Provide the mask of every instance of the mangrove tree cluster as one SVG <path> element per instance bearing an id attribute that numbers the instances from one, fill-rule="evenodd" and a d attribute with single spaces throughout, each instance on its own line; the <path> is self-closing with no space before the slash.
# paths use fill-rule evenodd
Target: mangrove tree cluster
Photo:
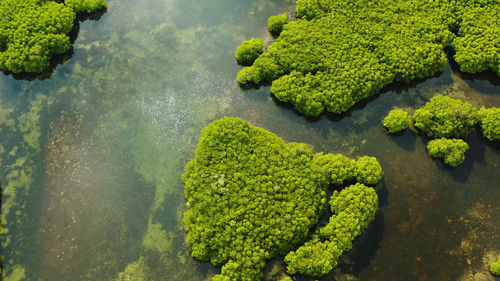
<path id="1" fill-rule="evenodd" d="M 390 132 L 388 133 L 395 133 L 407 129 L 411 120 L 411 119 L 407 112 L 404 111 L 400 109 L 395 109 L 390 111 L 388 115 L 383 119 L 383 124 L 386 129 Z"/>
<path id="2" fill-rule="evenodd" d="M 49 67 L 51 58 L 55 54 L 61 54 L 70 50 L 71 44 L 68 34 L 73 28 L 77 13 L 90 13 L 107 7 L 105 0 L 68 0 L 64 1 L 48 0 L 1 0 L 0 5 L 0 70 L 16 73 L 26 72 L 35 73 L 40 73 Z"/>
<path id="3" fill-rule="evenodd" d="M 421 108 L 417 109 L 413 117 L 415 121 L 415 126 L 419 129 L 426 135 L 433 138 L 466 138 L 476 123 L 477 119 L 476 113 L 477 109 L 470 104 L 466 102 L 439 94 L 433 97 Z"/>
<path id="4" fill-rule="evenodd" d="M 241 45 L 237 48 L 236 53 L 236 59 L 239 64 L 244 65 L 251 65 L 259 55 L 263 53 L 264 49 L 263 42 L 263 40 L 259 38 L 253 38 L 247 41 L 243 41 Z"/>
<path id="5" fill-rule="evenodd" d="M 262 278 L 265 261 L 278 255 L 285 255 L 307 238 L 311 229 L 324 213 L 328 200 L 326 192 L 329 185 L 341 185 L 347 182 L 360 182 L 332 196 L 331 205 L 336 217 L 321 233 L 318 239 L 328 242 L 332 246 L 321 253 L 333 257 L 329 267 L 322 266 L 325 260 L 318 258 L 309 260 L 313 267 L 323 269 L 304 273 L 317 276 L 325 273 L 335 265 L 338 252 L 350 249 L 350 242 L 369 224 L 377 207 L 376 191 L 362 184 L 375 184 L 381 179 L 382 169 L 374 157 L 363 157 L 356 161 L 341 155 L 325 154 L 313 154 L 305 144 L 284 142 L 281 138 L 263 129 L 255 127 L 238 118 L 225 118 L 213 122 L 204 129 L 194 159 L 187 164 L 183 178 L 188 208 L 184 216 L 187 243 L 196 259 L 210 261 L 215 265 L 222 266 L 222 274 L 214 276 L 213 280 L 257 280 Z M 300 272 L 296 265 L 298 258 L 287 258 L 290 272 Z"/>
<path id="6" fill-rule="evenodd" d="M 325 227 L 321 228 L 313 235 L 311 240 L 307 241 L 304 245 L 286 255 L 285 260 L 288 265 L 288 272 L 292 274 L 299 273 L 318 277 L 326 274 L 337 265 L 339 259 L 344 251 L 349 251 L 352 247 L 352 241 L 365 230 L 373 219 L 378 208 L 378 198 L 374 189 L 359 183 L 348 187 L 340 192 L 335 191 L 330 201 L 331 210 L 333 214 L 329 222 Z"/>
<path id="7" fill-rule="evenodd" d="M 443 70 L 447 60 L 444 49 L 452 46 L 457 50 L 456 59 L 463 71 L 474 72 L 490 69 L 499 72 L 500 28 L 498 22 L 500 7 L 498 0 L 475 0 L 470 1 L 454 0 L 366 0 L 297 0 L 297 20 L 286 24 L 277 40 L 249 66 L 238 72 L 237 81 L 242 84 L 272 83 L 271 92 L 278 100 L 290 103 L 301 113 L 307 116 L 317 116 L 325 110 L 338 114 L 344 112 L 360 101 L 376 94 L 385 86 L 393 82 L 408 82 L 416 79 L 429 77 Z"/>
<path id="8" fill-rule="evenodd" d="M 469 148 L 467 143 L 461 139 L 451 139 L 441 138 L 432 140 L 428 143 L 427 148 L 431 156 L 439 158 L 443 158 L 445 163 L 453 167 L 457 167 L 458 165 L 462 164 L 465 159 L 465 153 Z"/>
<path id="9" fill-rule="evenodd" d="M 413 117 L 415 127 L 420 130 L 423 134 L 432 139 L 427 146 L 430 155 L 436 157 L 444 158 L 444 162 L 449 165 L 455 167 L 461 164 L 465 159 L 465 153 L 469 148 L 468 144 L 462 139 L 467 137 L 476 124 L 480 130 L 484 137 L 493 142 L 500 142 L 500 108 L 484 108 L 478 109 L 472 106 L 470 103 L 439 94 L 433 97 L 422 107 L 416 110 Z M 390 116 L 394 115 L 394 110 L 383 120 L 384 126 L 388 127 L 389 122 L 385 119 L 394 120 Z"/>

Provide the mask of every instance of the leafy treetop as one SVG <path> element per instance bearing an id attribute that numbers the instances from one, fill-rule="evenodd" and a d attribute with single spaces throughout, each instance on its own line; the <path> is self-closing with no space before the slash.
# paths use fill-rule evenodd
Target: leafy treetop
<path id="1" fill-rule="evenodd" d="M 236 59 L 239 64 L 244 65 L 251 65 L 259 55 L 263 52 L 264 48 L 263 44 L 263 40 L 259 38 L 252 38 L 251 40 L 245 41 L 237 48 L 236 53 Z"/>
<path id="2" fill-rule="evenodd" d="M 477 122 L 477 109 L 467 102 L 455 99 L 439 94 L 431 98 L 431 100 L 422 107 L 417 109 L 413 117 L 415 121 L 415 126 L 428 136 L 434 138 L 463 138 L 467 137 L 469 133 Z"/>
<path id="3" fill-rule="evenodd" d="M 462 164 L 465 159 L 465 153 L 469 148 L 467 143 L 461 139 L 450 139 L 442 138 L 440 139 L 435 139 L 430 141 L 427 146 L 430 155 L 435 157 L 444 158 L 444 162 L 449 165 L 453 167 L 457 167 L 458 165 Z"/>
<path id="4" fill-rule="evenodd" d="M 55 54 L 62 54 L 70 49 L 70 40 L 67 34 L 71 31 L 77 14 L 83 12 L 89 13 L 107 7 L 105 0 L 68 0 L 64 1 L 46 0 L 1 0 L 0 5 L 0 70 L 16 73 L 26 72 L 39 73 L 49 67 L 51 57 Z"/>
<path id="5" fill-rule="evenodd" d="M 394 109 L 396 110 L 391 110 L 387 116 L 383 119 L 383 125 L 388 129 L 389 133 L 393 133 L 401 131 L 407 129 L 409 125 L 411 119 L 407 112 L 404 111 L 400 109 Z"/>
<path id="6" fill-rule="evenodd" d="M 374 184 L 380 180 L 383 171 L 374 157 L 363 157 L 355 161 L 341 155 L 323 154 L 313 154 L 306 145 L 297 143 L 286 143 L 275 135 L 263 129 L 255 127 L 238 118 L 225 118 L 213 122 L 204 129 L 194 159 L 187 164 L 183 177 L 188 208 L 184 216 L 184 221 L 187 232 L 187 243 L 196 259 L 209 260 L 215 265 L 222 265 L 222 271 L 220 275 L 215 276 L 213 280 L 257 280 L 262 277 L 265 261 L 280 254 L 285 255 L 308 236 L 310 230 L 325 211 L 327 200 L 326 192 L 329 184 L 341 185 L 346 182 L 355 180 L 361 183 Z"/>
<path id="7" fill-rule="evenodd" d="M 492 107 L 494 108 L 486 108 L 482 107 L 478 112 L 478 117 L 481 129 L 483 134 L 488 140 L 493 141 L 500 141 L 500 108 Z"/>

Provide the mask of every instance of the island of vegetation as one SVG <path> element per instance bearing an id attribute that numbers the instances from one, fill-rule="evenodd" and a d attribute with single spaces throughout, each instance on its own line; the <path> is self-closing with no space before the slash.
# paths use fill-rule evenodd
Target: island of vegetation
<path id="1" fill-rule="evenodd" d="M 453 167 L 460 165 L 465 159 L 465 152 L 470 148 L 464 140 L 473 129 L 475 125 L 479 125 L 477 127 L 485 138 L 494 143 L 500 142 L 500 108 L 485 108 L 477 109 L 467 102 L 452 98 L 441 94 L 437 94 L 428 102 L 422 107 L 416 110 L 413 117 L 415 127 L 421 131 L 426 136 L 432 139 L 427 146 L 430 156 L 443 158 L 445 163 Z M 391 126 L 396 127 L 395 121 L 397 118 L 393 110 L 384 118 L 383 123 L 392 133 Z M 403 113 L 397 113 L 403 120 L 403 115 L 409 118 L 404 111 Z M 399 121 L 401 123 L 409 124 L 405 121 Z"/>
<path id="2" fill-rule="evenodd" d="M 442 71 L 447 63 L 445 48 L 454 48 L 456 52 L 455 59 L 463 71 L 474 73 L 488 69 L 495 71 L 500 75 L 500 46 L 498 42 L 500 31 L 498 20 L 500 13 L 500 6 L 497 1 L 470 0 L 438 0 L 434 1 L 418 0 L 348 0 L 344 1 L 326 0 L 297 0 L 297 12 L 298 20 L 285 24 L 280 35 L 252 65 L 244 68 L 238 74 L 237 79 L 240 84 L 253 84 L 272 83 L 271 92 L 279 101 L 290 103 L 303 115 L 315 117 L 325 110 L 337 114 L 343 113 L 360 101 L 379 93 L 382 88 L 393 82 L 407 82 L 417 79 L 430 77 Z"/>
<path id="3" fill-rule="evenodd" d="M 377 208 L 377 196 L 373 188 L 365 186 L 378 183 L 382 176 L 382 169 L 375 158 L 365 156 L 356 161 L 341 155 L 314 153 L 304 144 L 284 142 L 281 138 L 263 129 L 255 127 L 238 118 L 225 118 L 213 122 L 204 129 L 194 159 L 187 164 L 183 178 L 188 208 L 184 216 L 184 222 L 187 232 L 186 240 L 194 258 L 204 261 L 210 261 L 217 266 L 222 266 L 222 274 L 214 276 L 213 280 L 259 280 L 263 275 L 263 270 L 266 260 L 285 254 L 289 273 L 298 272 L 315 276 L 323 275 L 335 266 L 341 253 L 351 248 L 353 239 L 363 231 L 373 218 Z M 342 186 L 349 182 L 358 182 L 340 192 L 335 192 L 330 202 L 333 213 L 329 224 L 316 232 L 311 240 L 294 252 L 289 252 L 309 237 L 311 228 L 315 226 L 327 207 L 327 190 L 330 185 Z M 304 263 L 311 265 L 310 269 L 304 269 Z"/>
<path id="4" fill-rule="evenodd" d="M 277 15 L 269 17 L 267 27 L 268 31 L 272 34 L 276 36 L 280 34 L 282 32 L 284 25 L 288 23 L 288 16 L 285 12 L 284 14 Z"/>
<path id="5" fill-rule="evenodd" d="M 388 115 L 383 119 L 383 126 L 387 129 L 389 133 L 394 133 L 402 131 L 408 128 L 410 123 L 411 119 L 407 112 L 404 111 L 400 109 L 395 109 L 390 111 Z"/>
<path id="6" fill-rule="evenodd" d="M 66 53 L 72 46 L 68 35 L 73 28 L 77 14 L 88 13 L 107 8 L 106 0 L 68 0 L 64 1 L 48 0 L 1 0 L 0 5 L 0 70 L 15 73 L 40 73 L 49 68 L 52 55 Z"/>
<path id="7" fill-rule="evenodd" d="M 430 141 L 427 146 L 430 155 L 434 157 L 443 158 L 445 163 L 453 167 L 456 167 L 463 163 L 465 159 L 465 153 L 469 148 L 467 143 L 461 139 L 450 139 L 442 138 L 440 139 L 435 139 Z"/>

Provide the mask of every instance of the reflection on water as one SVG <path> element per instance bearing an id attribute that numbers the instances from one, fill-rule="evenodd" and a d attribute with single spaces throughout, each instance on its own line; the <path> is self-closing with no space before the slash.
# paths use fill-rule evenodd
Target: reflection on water
<path id="1" fill-rule="evenodd" d="M 184 166 L 193 156 L 201 129 L 214 119 L 224 116 L 239 116 L 290 141 L 305 142 L 318 152 L 340 153 L 354 157 L 365 155 L 377 156 L 384 169 L 385 178 L 377 188 L 381 208 L 369 230 L 356 241 L 355 248 L 344 256 L 339 268 L 320 280 L 492 280 L 485 266 L 500 254 L 500 191 L 498 171 L 500 163 L 500 150 L 483 142 L 477 134 L 471 134 L 467 140 L 470 146 L 464 165 L 451 170 L 426 154 L 426 139 L 409 131 L 395 138 L 384 134 L 380 121 L 393 108 L 416 109 L 436 93 L 441 92 L 466 100 L 477 106 L 500 106 L 500 80 L 496 77 L 468 76 L 458 73 L 453 63 L 441 75 L 409 85 L 393 85 L 380 95 L 340 116 L 326 114 L 310 121 L 269 97 L 269 87 L 243 90 L 236 85 L 235 76 L 240 67 L 235 64 L 234 51 L 243 39 L 259 36 L 271 40 L 265 28 L 267 17 L 285 11 L 293 1 L 173 0 L 124 1 L 111 0 L 106 14 L 98 21 L 83 22 L 74 45 L 74 55 L 65 64 L 58 66 L 50 79 L 33 81 L 17 80 L 10 76 L 0 75 L 1 177 L 5 187 L 9 182 L 32 188 L 4 198 L 4 206 L 12 206 L 7 225 L 9 233 L 3 235 L 2 242 L 13 241 L 3 249 L 7 273 L 24 274 L 28 280 L 208 280 L 220 270 L 208 264 L 194 261 L 184 242 L 182 217 L 185 207 L 181 176 Z M 265 280 L 279 280 L 286 265 L 278 257 L 268 263 Z M 10 174 L 20 175 L 29 168 L 28 177 L 6 177 Z M 296 275 L 295 280 L 315 280 Z M 19 166 L 20 160 L 30 165 Z"/>

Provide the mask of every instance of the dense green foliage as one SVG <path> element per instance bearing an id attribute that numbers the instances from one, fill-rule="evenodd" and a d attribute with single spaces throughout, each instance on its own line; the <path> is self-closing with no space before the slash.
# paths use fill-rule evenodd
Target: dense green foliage
<path id="1" fill-rule="evenodd" d="M 495 71 L 500 77 L 500 25 L 499 21 L 500 15 L 500 2 L 496 0 L 487 0 L 485 1 L 469 1 L 462 10 L 461 22 L 457 37 L 453 43 L 453 47 L 456 51 L 454 58 L 460 66 L 461 71 L 472 73 L 480 72 L 489 69 Z"/>
<path id="2" fill-rule="evenodd" d="M 244 65 L 251 65 L 259 55 L 263 53 L 264 49 L 263 42 L 263 40 L 259 38 L 253 38 L 247 41 L 243 41 L 241 45 L 237 48 L 236 53 L 236 59 L 239 64 Z"/>
<path id="3" fill-rule="evenodd" d="M 288 23 L 288 17 L 286 13 L 282 14 L 269 17 L 267 27 L 270 33 L 274 35 L 278 35 L 282 32 L 284 25 Z"/>
<path id="4" fill-rule="evenodd" d="M 465 159 L 465 153 L 469 148 L 467 143 L 461 139 L 450 139 L 443 138 L 439 139 L 435 139 L 430 141 L 427 146 L 430 155 L 434 157 L 443 158 L 445 163 L 453 167 L 457 167 L 458 165 L 462 164 Z"/>
<path id="5" fill-rule="evenodd" d="M 240 84 L 268 82 L 272 82 L 271 93 L 281 101 L 290 103 L 301 113 L 308 116 L 317 116 L 325 110 L 338 114 L 344 112 L 360 101 L 376 94 L 385 86 L 393 82 L 408 82 L 415 79 L 429 77 L 443 70 L 447 60 L 444 49 L 453 44 L 458 50 L 456 56 L 458 62 L 466 72 L 474 72 L 484 68 L 498 69 L 499 59 L 498 13 L 500 5 L 495 1 L 413 0 L 391 0 L 371 1 L 349 0 L 345 1 L 329 0 L 300 0 L 296 2 L 299 20 L 288 23 L 285 29 L 267 51 L 257 58 L 253 66 L 242 69 L 236 78 Z M 480 19 L 481 26 L 476 27 L 474 19 L 477 15 Z M 459 37 L 451 32 L 461 25 Z M 476 7 L 475 2 L 481 3 L 475 15 L 471 7 Z"/>
<path id="6" fill-rule="evenodd" d="M 187 243 L 196 259 L 209 260 L 216 265 L 222 265 L 222 274 L 215 276 L 213 280 L 256 280 L 261 278 L 265 261 L 280 254 L 285 255 L 308 236 L 310 230 L 318 221 L 325 210 L 327 201 L 326 189 L 331 184 L 339 185 L 355 179 L 361 183 L 370 184 L 378 183 L 382 175 L 381 167 L 374 157 L 364 157 L 355 161 L 341 155 L 324 154 L 313 154 L 306 145 L 297 143 L 286 143 L 275 135 L 263 129 L 257 128 L 238 118 L 225 118 L 212 123 L 204 129 L 195 157 L 186 167 L 183 177 L 188 209 L 183 217 L 187 233 Z M 340 236 L 345 231 L 351 230 L 338 228 L 334 234 Z M 357 203 L 350 208 L 365 208 Z M 356 218 L 362 222 L 364 218 Z"/>
<path id="7" fill-rule="evenodd" d="M 353 240 L 365 230 L 373 219 L 378 208 L 378 202 L 377 195 L 374 189 L 358 183 L 350 186 L 340 192 L 335 191 L 330 201 L 331 209 L 334 215 L 330 219 L 329 223 L 314 234 L 311 240 L 307 242 L 297 250 L 288 254 L 284 259 L 288 264 L 288 272 L 292 274 L 299 273 L 318 277 L 326 274 L 337 265 L 338 260 L 343 252 L 351 249 Z"/>
<path id="8" fill-rule="evenodd" d="M 107 7 L 105 0 L 68 0 L 63 3 L 59 1 L 41 0 L 1 0 L 0 5 L 0 70 L 16 73 L 25 72 L 39 73 L 49 67 L 51 57 L 55 54 L 60 54 L 70 50 L 70 40 L 67 34 L 72 30 L 77 13 L 85 12 L 89 13 L 99 9 Z"/>
<path id="9" fill-rule="evenodd" d="M 422 107 L 417 109 L 413 117 L 415 121 L 415 126 L 428 136 L 434 138 L 466 138 L 477 121 L 477 110 L 471 104 L 439 94 L 436 95 Z"/>
<path id="10" fill-rule="evenodd" d="M 481 108 L 478 112 L 478 117 L 481 129 L 483 134 L 488 140 L 493 141 L 500 141 L 500 108 L 493 107 L 495 108 Z"/>
<path id="11" fill-rule="evenodd" d="M 493 262 L 490 266 L 490 270 L 493 275 L 500 276 L 500 258 L 495 262 Z"/>
<path id="12" fill-rule="evenodd" d="M 401 131 L 407 129 L 409 125 L 410 121 L 410 117 L 407 112 L 404 111 L 400 109 L 394 109 L 396 110 L 391 110 L 387 116 L 383 119 L 383 125 L 388 129 L 389 133 L 393 133 Z"/>

